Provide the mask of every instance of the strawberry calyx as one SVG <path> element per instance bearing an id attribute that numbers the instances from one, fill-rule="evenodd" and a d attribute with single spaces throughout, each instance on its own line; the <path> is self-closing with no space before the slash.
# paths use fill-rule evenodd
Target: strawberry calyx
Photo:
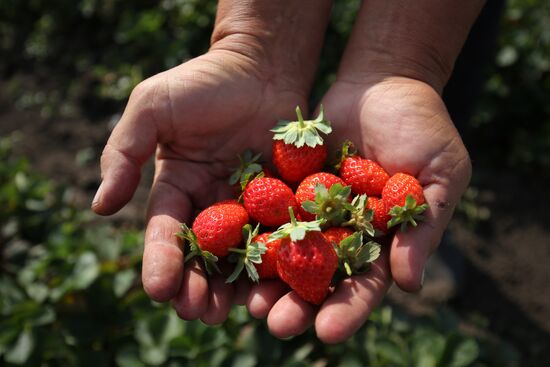
<path id="1" fill-rule="evenodd" d="M 206 271 L 211 274 L 215 271 L 221 274 L 221 272 L 217 265 L 218 257 L 208 251 L 202 250 L 199 243 L 196 235 L 193 230 L 188 227 L 184 222 L 181 226 L 181 231 L 175 234 L 179 237 L 185 241 L 187 241 L 189 246 L 189 250 L 188 254 L 184 257 L 184 262 L 188 261 L 195 257 L 199 257 L 203 260 Z"/>
<path id="2" fill-rule="evenodd" d="M 417 227 L 417 221 L 420 221 L 424 219 L 423 212 L 428 208 L 428 204 L 417 205 L 417 202 L 411 194 L 408 194 L 405 201 L 405 205 L 401 206 L 397 205 L 390 209 L 389 213 L 392 217 L 387 225 L 389 229 L 401 223 L 400 230 L 405 232 L 409 223 L 412 227 Z"/>
<path id="3" fill-rule="evenodd" d="M 283 140 L 285 144 L 292 144 L 299 148 L 303 147 L 305 145 L 312 148 L 316 147 L 318 145 L 323 145 L 323 139 L 319 133 L 327 134 L 331 133 L 332 129 L 329 121 L 325 119 L 323 106 L 321 104 L 319 115 L 313 120 L 304 120 L 299 106 L 296 107 L 297 121 L 280 120 L 272 130 L 270 131 L 275 133 L 273 139 L 276 140 Z"/>
<path id="4" fill-rule="evenodd" d="M 342 148 L 338 151 L 336 164 L 334 166 L 335 171 L 337 172 L 339 171 L 342 164 L 346 158 L 351 157 L 357 155 L 357 150 L 354 145 L 350 140 L 345 140 L 342 145 Z"/>
<path id="5" fill-rule="evenodd" d="M 324 222 L 322 219 L 308 222 L 297 221 L 294 214 L 292 207 L 288 208 L 291 220 L 291 222 L 282 225 L 274 232 L 269 236 L 268 242 L 270 242 L 288 237 L 294 242 L 297 241 L 303 240 L 308 232 L 315 231 L 321 231 L 321 226 Z"/>
<path id="6" fill-rule="evenodd" d="M 376 233 L 372 223 L 374 212 L 372 209 L 368 209 L 367 202 L 367 195 L 365 194 L 355 196 L 351 203 L 350 218 L 347 222 L 343 223 L 343 226 L 350 226 L 354 228 L 358 231 L 365 233 L 372 237 L 374 237 Z"/>
<path id="7" fill-rule="evenodd" d="M 313 201 L 309 200 L 302 203 L 302 208 L 309 213 L 316 215 L 316 218 L 322 220 L 324 224 L 331 226 L 339 226 L 347 220 L 348 213 L 354 209 L 348 200 L 351 193 L 351 186 L 344 186 L 339 183 L 333 184 L 328 190 L 323 184 L 318 182 L 315 186 L 315 200 Z"/>
<path id="8" fill-rule="evenodd" d="M 239 162 L 239 166 L 234 169 L 233 173 L 230 177 L 228 181 L 230 185 L 234 185 L 241 182 L 249 175 L 255 175 L 263 170 L 262 166 L 259 162 L 261 157 L 261 153 L 253 154 L 252 150 L 246 149 L 242 155 L 238 155 Z"/>
<path id="9" fill-rule="evenodd" d="M 363 232 L 358 231 L 342 240 L 339 245 L 334 247 L 336 251 L 339 261 L 339 269 L 348 276 L 363 273 L 369 269 L 371 263 L 377 259 L 380 255 L 381 247 L 378 243 L 371 241 L 364 243 Z"/>
<path id="10" fill-rule="evenodd" d="M 231 275 L 226 279 L 226 283 L 231 283 L 236 280 L 245 268 L 248 276 L 252 281 L 257 283 L 259 280 L 259 275 L 254 264 L 258 264 L 262 263 L 262 255 L 268 250 L 264 243 L 253 241 L 253 238 L 258 235 L 259 227 L 259 223 L 252 231 L 252 227 L 249 223 L 242 227 L 243 238 L 246 238 L 245 248 L 230 248 L 229 250 L 231 253 L 228 259 L 231 262 L 236 262 L 235 268 Z"/>

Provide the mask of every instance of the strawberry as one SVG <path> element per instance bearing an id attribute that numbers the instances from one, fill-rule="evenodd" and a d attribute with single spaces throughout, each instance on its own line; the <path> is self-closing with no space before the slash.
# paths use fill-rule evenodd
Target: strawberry
<path id="1" fill-rule="evenodd" d="M 324 236 L 334 245 L 339 245 L 342 240 L 343 240 L 354 233 L 353 230 L 350 229 L 346 227 L 331 227 L 329 228 L 323 232 Z"/>
<path id="2" fill-rule="evenodd" d="M 382 192 L 382 200 L 385 206 L 385 210 L 388 211 L 392 218 L 388 223 L 389 228 L 401 223 L 401 229 L 405 230 L 408 222 L 414 227 L 418 224 L 416 221 L 422 219 L 421 214 L 429 207 L 425 203 L 425 199 L 422 187 L 416 178 L 406 173 L 396 173 L 388 180 Z"/>
<path id="3" fill-rule="evenodd" d="M 327 157 L 327 149 L 323 144 L 323 140 L 319 133 L 329 134 L 332 130 L 330 126 L 330 122 L 324 119 L 324 113 L 321 105 L 320 115 L 314 120 L 304 120 L 300 108 L 296 108 L 298 121 L 280 121 L 271 131 L 275 133 L 273 138 L 274 140 L 272 148 L 272 160 L 283 180 L 289 183 L 297 183 L 309 175 L 321 171 Z"/>
<path id="4" fill-rule="evenodd" d="M 176 234 L 185 240 L 189 241 L 190 251 L 185 260 L 198 256 L 203 258 L 208 271 L 211 270 L 209 265 L 215 265 L 218 257 L 226 256 L 230 248 L 239 244 L 242 240 L 242 227 L 250 221 L 248 214 L 243 206 L 234 201 L 224 201 L 213 205 L 200 212 L 193 222 L 192 229 L 189 229 L 186 224 L 182 224 L 182 231 Z"/>
<path id="5" fill-rule="evenodd" d="M 354 194 L 362 194 L 380 196 L 385 184 L 388 180 L 389 176 L 383 168 L 375 162 L 371 160 L 363 158 L 353 153 L 349 153 L 353 148 L 352 142 L 346 141 L 342 149 L 342 157 L 340 162 L 337 166 L 340 176 L 346 184 L 351 186 Z"/>
<path id="6" fill-rule="evenodd" d="M 254 237 L 253 241 L 264 244 L 266 248 L 266 252 L 262 256 L 262 262 L 256 265 L 256 269 L 259 275 L 259 279 L 272 279 L 278 277 L 277 268 L 277 261 L 278 251 L 280 247 L 281 240 L 276 240 L 269 242 L 269 237 L 271 234 L 271 232 L 266 232 L 261 234 Z"/>
<path id="7" fill-rule="evenodd" d="M 327 150 L 325 145 L 319 145 L 313 148 L 306 146 L 299 148 L 290 144 L 286 144 L 282 141 L 277 141 L 273 142 L 272 155 L 273 163 L 276 167 L 281 178 L 285 181 L 291 183 L 298 182 L 307 176 L 313 173 L 318 172 L 322 169 L 327 157 Z"/>
<path id="8" fill-rule="evenodd" d="M 297 211 L 297 204 L 293 192 L 285 183 L 278 179 L 265 177 L 260 177 L 252 180 L 246 187 L 243 194 L 244 207 L 252 219 L 266 226 L 279 226 L 291 220 L 288 213 L 288 208 L 291 207 Z"/>
<path id="9" fill-rule="evenodd" d="M 299 213 L 303 221 L 310 221 L 315 220 L 315 215 L 306 211 L 306 210 L 300 206 L 307 201 L 314 201 L 316 196 L 315 187 L 317 183 L 322 184 L 326 189 L 330 189 L 333 185 L 338 183 L 344 186 L 346 186 L 342 179 L 332 174 L 324 172 L 319 172 L 306 177 L 299 185 L 295 193 L 296 200 L 299 206 Z"/>
<path id="10" fill-rule="evenodd" d="M 379 198 L 371 196 L 367 198 L 367 208 L 373 210 L 373 217 L 371 222 L 374 228 L 382 233 L 386 233 L 388 229 L 387 223 L 390 221 L 391 217 L 386 209 L 384 202 Z"/>
<path id="11" fill-rule="evenodd" d="M 320 231 L 320 221 L 306 222 L 297 222 L 290 208 L 291 222 L 284 225 L 270 236 L 270 241 L 281 239 L 277 260 L 277 270 L 280 278 L 284 281 L 304 300 L 317 305 L 321 304 L 327 295 L 332 278 L 338 266 L 338 259 L 334 247 Z"/>

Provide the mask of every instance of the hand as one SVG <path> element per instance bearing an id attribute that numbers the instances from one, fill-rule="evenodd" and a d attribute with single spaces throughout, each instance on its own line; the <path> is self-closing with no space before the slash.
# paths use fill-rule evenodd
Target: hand
<path id="1" fill-rule="evenodd" d="M 270 71 L 253 59 L 229 50 L 218 49 L 144 81 L 133 91 L 124 113 L 108 141 L 101 158 L 102 183 L 91 207 L 97 214 L 107 215 L 116 212 L 130 200 L 139 182 L 141 167 L 156 150 L 154 179 L 149 200 L 145 240 L 142 277 L 145 290 L 156 301 L 172 301 L 174 307 L 182 319 L 200 319 L 207 324 L 216 324 L 225 320 L 233 302 L 234 285 L 225 285 L 225 280 L 220 275 L 207 280 L 199 265 L 195 261 L 184 265 L 181 244 L 175 236 L 181 222 L 189 222 L 195 212 L 223 198 L 232 197 L 231 189 L 227 183 L 228 168 L 235 164 L 237 155 L 247 148 L 270 155 L 271 135 L 268 131 L 277 119 L 293 117 L 296 104 L 306 107 L 305 94 L 293 80 L 277 77 L 270 81 Z"/>
<path id="2" fill-rule="evenodd" d="M 417 177 L 422 185 L 429 208 L 425 214 L 425 221 L 405 232 L 397 232 L 390 245 L 384 248 L 381 256 L 368 273 L 351 277 L 338 285 L 334 293 L 329 296 L 319 309 L 302 300 L 292 291 L 279 299 L 281 288 L 270 289 L 260 286 L 253 287 L 251 298 L 258 297 L 265 303 L 248 303 L 252 313 L 260 316 L 267 313 L 269 328 L 274 335 L 282 338 L 300 334 L 313 324 L 320 339 L 329 343 L 340 342 L 350 337 L 367 319 L 370 313 L 382 299 L 393 281 L 401 288 L 407 291 L 418 291 L 422 285 L 423 270 L 429 255 L 435 250 L 450 219 L 454 208 L 470 179 L 471 169 L 469 157 L 438 93 L 427 84 L 408 78 L 386 78 L 373 76 L 369 82 L 364 84 L 341 80 L 334 84 L 323 100 L 328 119 L 332 122 L 334 134 L 329 138 L 332 151 L 345 139 L 351 138 L 364 156 L 378 162 L 391 174 L 402 171 L 410 173 Z"/>

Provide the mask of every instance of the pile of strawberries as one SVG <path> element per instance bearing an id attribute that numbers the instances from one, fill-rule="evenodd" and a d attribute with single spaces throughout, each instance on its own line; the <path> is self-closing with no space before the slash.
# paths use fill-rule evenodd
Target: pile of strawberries
<path id="1" fill-rule="evenodd" d="M 325 120 L 322 106 L 319 116 L 313 120 L 304 120 L 298 106 L 297 121 L 281 121 L 271 130 L 274 134 L 271 160 L 277 171 L 277 176 L 264 165 L 258 163 L 260 156 L 247 151 L 240 159 L 242 164 L 231 177 L 229 184 L 239 187 L 241 193 L 238 199 L 219 202 L 205 209 L 195 218 L 191 229 L 182 223 L 182 230 L 178 235 L 189 245 L 185 261 L 195 257 L 202 258 L 207 272 L 219 271 L 217 260 L 226 256 L 235 266 L 233 273 L 227 278 L 227 282 L 235 281 L 245 269 L 250 279 L 256 282 L 266 279 L 281 278 L 303 299 L 314 304 L 321 304 L 338 278 L 368 271 L 369 265 L 380 255 L 380 246 L 374 239 L 390 235 L 393 227 L 399 224 L 404 231 L 408 224 L 416 226 L 427 206 L 422 187 L 416 178 L 406 173 L 397 173 L 391 176 L 377 163 L 358 155 L 350 142 L 344 142 L 339 162 L 332 168 L 326 168 L 327 152 L 321 134 L 331 134 L 330 121 Z"/>

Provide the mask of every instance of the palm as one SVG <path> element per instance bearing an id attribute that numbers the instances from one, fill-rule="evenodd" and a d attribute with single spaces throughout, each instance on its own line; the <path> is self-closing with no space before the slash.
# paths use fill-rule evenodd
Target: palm
<path id="1" fill-rule="evenodd" d="M 268 316 L 268 322 L 272 332 L 281 337 L 296 335 L 314 322 L 318 337 L 327 342 L 339 342 L 352 335 L 363 323 L 394 280 L 403 289 L 413 291 L 421 286 L 421 273 L 427 258 L 437 245 L 455 206 L 469 179 L 470 171 L 468 155 L 453 125 L 439 96 L 428 86 L 420 82 L 402 78 L 373 83 L 369 86 L 342 82 L 335 83 L 322 101 L 334 131 L 328 140 L 331 150 L 335 149 L 346 139 L 352 139 L 362 155 L 378 162 L 391 174 L 402 171 L 415 175 L 423 186 L 426 198 L 430 207 L 426 214 L 426 220 L 419 227 L 403 233 L 398 231 L 390 244 L 384 246 L 383 254 L 366 276 L 358 275 L 343 281 L 318 311 L 298 298 L 291 292 L 275 303 Z"/>
<path id="2" fill-rule="evenodd" d="M 158 98 L 169 98 L 169 103 L 162 104 L 163 110 L 156 112 L 159 123 L 166 125 L 165 136 L 159 135 L 159 147 L 157 158 L 159 179 L 191 195 L 196 210 L 204 207 L 228 192 L 227 182 L 228 168 L 235 163 L 236 156 L 248 148 L 267 156 L 270 152 L 270 129 L 276 120 L 292 116 L 296 104 L 304 103 L 304 97 L 298 92 L 281 85 L 273 85 L 254 76 L 253 65 L 233 63 L 232 55 L 219 52 L 211 52 L 158 76 L 167 79 L 167 85 L 159 89 L 167 94 L 159 93 Z"/>
<path id="3" fill-rule="evenodd" d="M 171 300 L 181 317 L 191 319 L 201 317 L 206 323 L 218 323 L 224 320 L 232 303 L 234 288 L 226 285 L 221 277 L 214 277 L 207 281 L 198 264 L 194 261 L 183 268 L 181 245 L 174 234 L 178 231 L 180 222 L 189 222 L 193 213 L 220 199 L 227 198 L 231 193 L 226 181 L 229 173 L 228 166 L 234 165 L 237 155 L 247 148 L 269 154 L 270 143 L 269 129 L 277 119 L 291 117 L 297 103 L 304 105 L 304 94 L 291 82 L 278 78 L 276 82 L 258 78 L 263 71 L 250 60 L 229 52 L 214 51 L 145 81 L 133 92 L 124 114 L 109 140 L 102 156 L 102 170 L 104 177 L 99 198 L 92 207 L 100 214 L 109 214 L 117 210 L 130 199 L 139 180 L 140 167 L 156 149 L 155 176 L 150 195 L 142 275 L 145 289 L 153 299 L 161 301 Z"/>

